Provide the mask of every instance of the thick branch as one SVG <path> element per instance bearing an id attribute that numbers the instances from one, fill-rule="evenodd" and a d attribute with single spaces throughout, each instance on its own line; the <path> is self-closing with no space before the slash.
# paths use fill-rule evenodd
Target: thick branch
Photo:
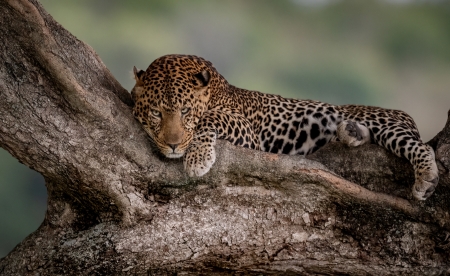
<path id="1" fill-rule="evenodd" d="M 383 271 L 420 273 L 424 271 L 438 273 L 447 270 L 448 248 L 446 232 L 449 227 L 449 191 L 450 122 L 433 141 L 441 171 L 441 182 L 432 198 L 424 203 L 412 202 L 410 194 L 413 177 L 411 165 L 374 144 L 352 149 L 340 144 L 331 144 L 308 158 L 270 154 L 235 147 L 223 141 L 217 144 L 217 161 L 210 173 L 201 178 L 190 178 L 184 173 L 180 160 L 163 160 L 154 155 L 146 135 L 131 114 L 129 94 L 116 81 L 92 49 L 72 36 L 58 24 L 33 0 L 1 0 L 0 8 L 0 56 L 0 145 L 22 162 L 41 173 L 46 178 L 49 195 L 48 211 L 43 225 L 0 262 L 0 273 L 25 275 L 39 273 L 43 275 L 68 274 L 133 274 L 153 272 L 164 275 L 179 270 L 220 272 L 224 274 L 237 272 L 258 273 L 262 271 L 291 271 L 305 274 L 318 272 L 359 274 Z"/>

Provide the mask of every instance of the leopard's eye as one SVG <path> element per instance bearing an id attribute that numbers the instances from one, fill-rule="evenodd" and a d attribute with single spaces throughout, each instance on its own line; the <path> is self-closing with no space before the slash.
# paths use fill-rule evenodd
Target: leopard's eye
<path id="1" fill-rule="evenodd" d="M 152 115 L 156 117 L 161 117 L 161 112 L 158 111 L 154 109 L 152 109 L 151 112 Z"/>
<path id="2" fill-rule="evenodd" d="M 188 114 L 190 112 L 191 108 L 187 107 L 184 107 L 181 111 L 182 115 Z"/>

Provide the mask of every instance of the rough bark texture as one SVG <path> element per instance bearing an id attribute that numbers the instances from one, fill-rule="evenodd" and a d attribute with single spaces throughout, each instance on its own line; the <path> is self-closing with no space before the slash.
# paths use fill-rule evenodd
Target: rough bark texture
<path id="1" fill-rule="evenodd" d="M 407 274 L 416 275 L 449 273 L 450 185 L 450 121 L 431 143 L 435 147 L 440 170 L 440 183 L 433 196 L 425 202 L 416 202 L 409 196 L 414 174 L 411 165 L 374 144 L 352 149 L 340 144 L 331 144 L 309 157 L 277 155 L 238 148 L 222 141 L 217 144 L 218 159 L 211 172 L 201 178 L 189 178 L 183 171 L 181 161 L 161 160 L 153 154 L 148 138 L 131 114 L 129 93 L 121 87 L 91 48 L 72 36 L 50 17 L 35 0 L 0 0 L 0 145 L 23 163 L 45 176 L 49 197 L 46 217 L 42 225 L 0 261 L 0 275 L 137 275 L 206 274 L 299 274 L 303 275 L 326 274 L 371 275 Z"/>

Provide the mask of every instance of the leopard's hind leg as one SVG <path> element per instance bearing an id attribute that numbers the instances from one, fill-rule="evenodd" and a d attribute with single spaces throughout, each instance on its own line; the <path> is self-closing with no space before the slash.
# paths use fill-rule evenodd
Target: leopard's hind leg
<path id="1" fill-rule="evenodd" d="M 346 110 L 345 119 L 338 127 L 337 135 L 340 140 L 351 146 L 357 146 L 371 141 L 384 147 L 398 156 L 406 158 L 413 166 L 415 173 L 415 182 L 412 189 L 412 193 L 415 198 L 419 200 L 424 200 L 433 194 L 439 180 L 438 172 L 433 149 L 421 141 L 416 125 L 411 117 L 403 111 L 368 107 L 344 106 Z"/>
<path id="2" fill-rule="evenodd" d="M 346 106 L 341 106 L 343 113 L 343 120 L 338 126 L 336 136 L 342 142 L 350 146 L 358 146 L 370 142 L 372 142 L 384 147 L 398 156 L 406 158 L 413 166 L 415 173 L 415 182 L 412 189 L 412 193 L 415 198 L 419 200 L 424 200 L 433 194 L 439 180 L 438 172 L 433 149 L 421 141 L 416 125 L 411 117 L 403 111 L 385 109 L 374 107 L 348 105 Z"/>
<path id="3" fill-rule="evenodd" d="M 434 151 L 430 146 L 425 144 L 421 142 L 417 142 L 415 146 L 407 143 L 404 148 L 407 149 L 413 148 L 408 154 L 412 152 L 412 156 L 409 160 L 413 165 L 415 173 L 415 181 L 412 192 L 414 197 L 419 200 L 424 200 L 432 195 L 438 183 L 439 179 L 437 164 L 436 164 Z"/>

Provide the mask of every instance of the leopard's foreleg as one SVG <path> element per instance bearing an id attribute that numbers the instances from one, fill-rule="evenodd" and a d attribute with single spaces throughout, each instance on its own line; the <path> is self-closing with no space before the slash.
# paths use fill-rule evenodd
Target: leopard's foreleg
<path id="1" fill-rule="evenodd" d="M 216 155 L 215 150 L 216 139 L 225 139 L 235 145 L 259 150 L 259 144 L 258 139 L 253 130 L 251 123 L 242 115 L 230 109 L 224 108 L 217 108 L 206 111 L 201 118 L 197 127 L 196 132 L 192 141 L 184 156 L 184 167 L 189 176 L 201 176 L 207 173 L 215 162 Z"/>

